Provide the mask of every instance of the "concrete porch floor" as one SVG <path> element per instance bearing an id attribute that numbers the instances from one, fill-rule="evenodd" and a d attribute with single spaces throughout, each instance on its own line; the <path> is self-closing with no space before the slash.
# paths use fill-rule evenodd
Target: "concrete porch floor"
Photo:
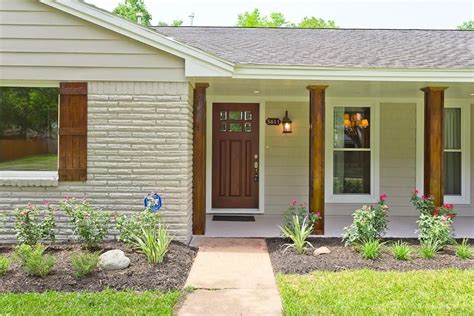
<path id="1" fill-rule="evenodd" d="M 206 237 L 276 237 L 280 236 L 280 231 L 278 227 L 282 222 L 282 215 L 255 215 L 255 222 L 234 222 L 212 221 L 212 215 L 207 215 L 206 220 Z M 417 217 L 391 216 L 389 219 L 388 229 L 386 237 L 417 237 L 415 232 L 417 228 Z M 350 216 L 326 216 L 326 220 L 325 237 L 340 237 L 344 227 L 349 226 L 353 218 Z M 474 217 L 457 217 L 455 223 L 455 233 L 456 237 L 461 238 L 467 237 L 474 238 Z"/>

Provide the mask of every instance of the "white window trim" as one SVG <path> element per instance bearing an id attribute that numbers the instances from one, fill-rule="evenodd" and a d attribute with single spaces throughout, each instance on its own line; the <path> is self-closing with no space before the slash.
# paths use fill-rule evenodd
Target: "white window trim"
<path id="1" fill-rule="evenodd" d="M 471 204 L 471 150 L 471 110 L 470 102 L 465 100 L 447 99 L 446 98 L 444 108 L 461 108 L 461 147 L 462 151 L 461 158 L 462 162 L 461 171 L 462 181 L 461 196 L 445 195 L 444 198 L 444 202 L 452 204 L 467 205 Z M 420 102 L 417 109 L 417 182 L 417 186 L 421 192 L 424 192 L 424 186 L 423 182 L 424 176 L 424 105 Z"/>
<path id="2" fill-rule="evenodd" d="M 359 204 L 368 203 L 377 203 L 380 190 L 380 158 L 379 151 L 380 127 L 379 102 L 371 102 L 332 102 L 326 104 L 326 121 L 325 136 L 326 140 L 325 153 L 325 159 L 326 163 L 325 172 L 325 189 L 325 203 Z M 334 194 L 333 189 L 333 153 L 334 139 L 333 135 L 334 111 L 334 107 L 369 107 L 370 109 L 372 118 L 370 123 L 371 133 L 371 194 L 364 195 L 358 194 Z"/>
<path id="3" fill-rule="evenodd" d="M 0 186 L 58 186 L 58 170 L 54 171 L 19 171 L 14 170 L 10 171 L 0 171 Z M 0 87 L 28 87 L 59 88 L 59 82 L 53 81 L 35 81 L 13 80 L 0 80 Z M 59 104 L 60 100 L 58 94 L 58 121 L 59 119 Z"/>

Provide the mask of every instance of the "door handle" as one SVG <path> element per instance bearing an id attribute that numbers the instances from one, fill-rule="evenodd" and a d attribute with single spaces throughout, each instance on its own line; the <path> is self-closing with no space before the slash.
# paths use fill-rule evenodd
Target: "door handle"
<path id="1" fill-rule="evenodd" d="M 259 174 L 258 170 L 259 166 L 259 163 L 257 159 L 258 159 L 258 155 L 254 155 L 254 157 L 256 160 L 254 162 L 254 182 L 258 182 Z"/>

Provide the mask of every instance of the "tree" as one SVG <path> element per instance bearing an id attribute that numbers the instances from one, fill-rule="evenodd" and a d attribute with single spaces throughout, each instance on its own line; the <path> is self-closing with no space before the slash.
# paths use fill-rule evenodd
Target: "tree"
<path id="1" fill-rule="evenodd" d="M 124 2 L 120 3 L 114 10 L 113 12 L 118 15 L 123 17 L 131 21 L 142 24 L 142 25 L 146 26 L 150 25 L 152 18 L 151 14 L 147 10 L 145 5 L 144 0 L 124 0 Z"/>
<path id="2" fill-rule="evenodd" d="M 163 21 L 158 22 L 158 26 L 172 26 L 176 27 L 178 26 L 182 26 L 183 22 L 183 20 L 174 20 L 169 24 L 165 22 L 161 22 Z"/>
<path id="3" fill-rule="evenodd" d="M 470 21 L 463 22 L 462 24 L 457 27 L 460 30 L 474 30 L 474 20 L 470 20 Z"/>
<path id="4" fill-rule="evenodd" d="M 326 21 L 326 20 L 319 18 L 319 19 L 313 16 L 309 17 L 304 17 L 300 23 L 296 24 L 286 20 L 283 14 L 279 12 L 273 12 L 268 16 L 262 15 L 258 9 L 255 9 L 251 12 L 247 11 L 238 15 L 237 26 L 242 27 L 288 27 L 311 28 L 337 28 L 335 22 L 331 20 Z"/>

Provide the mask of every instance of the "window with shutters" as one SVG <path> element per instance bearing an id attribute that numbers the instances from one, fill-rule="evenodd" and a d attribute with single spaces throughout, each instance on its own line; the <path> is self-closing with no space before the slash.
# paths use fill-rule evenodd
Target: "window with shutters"
<path id="1" fill-rule="evenodd" d="M 58 167 L 58 104 L 59 88 L 33 87 L 0 87 L 0 171 L 53 171 L 57 173 Z"/>

